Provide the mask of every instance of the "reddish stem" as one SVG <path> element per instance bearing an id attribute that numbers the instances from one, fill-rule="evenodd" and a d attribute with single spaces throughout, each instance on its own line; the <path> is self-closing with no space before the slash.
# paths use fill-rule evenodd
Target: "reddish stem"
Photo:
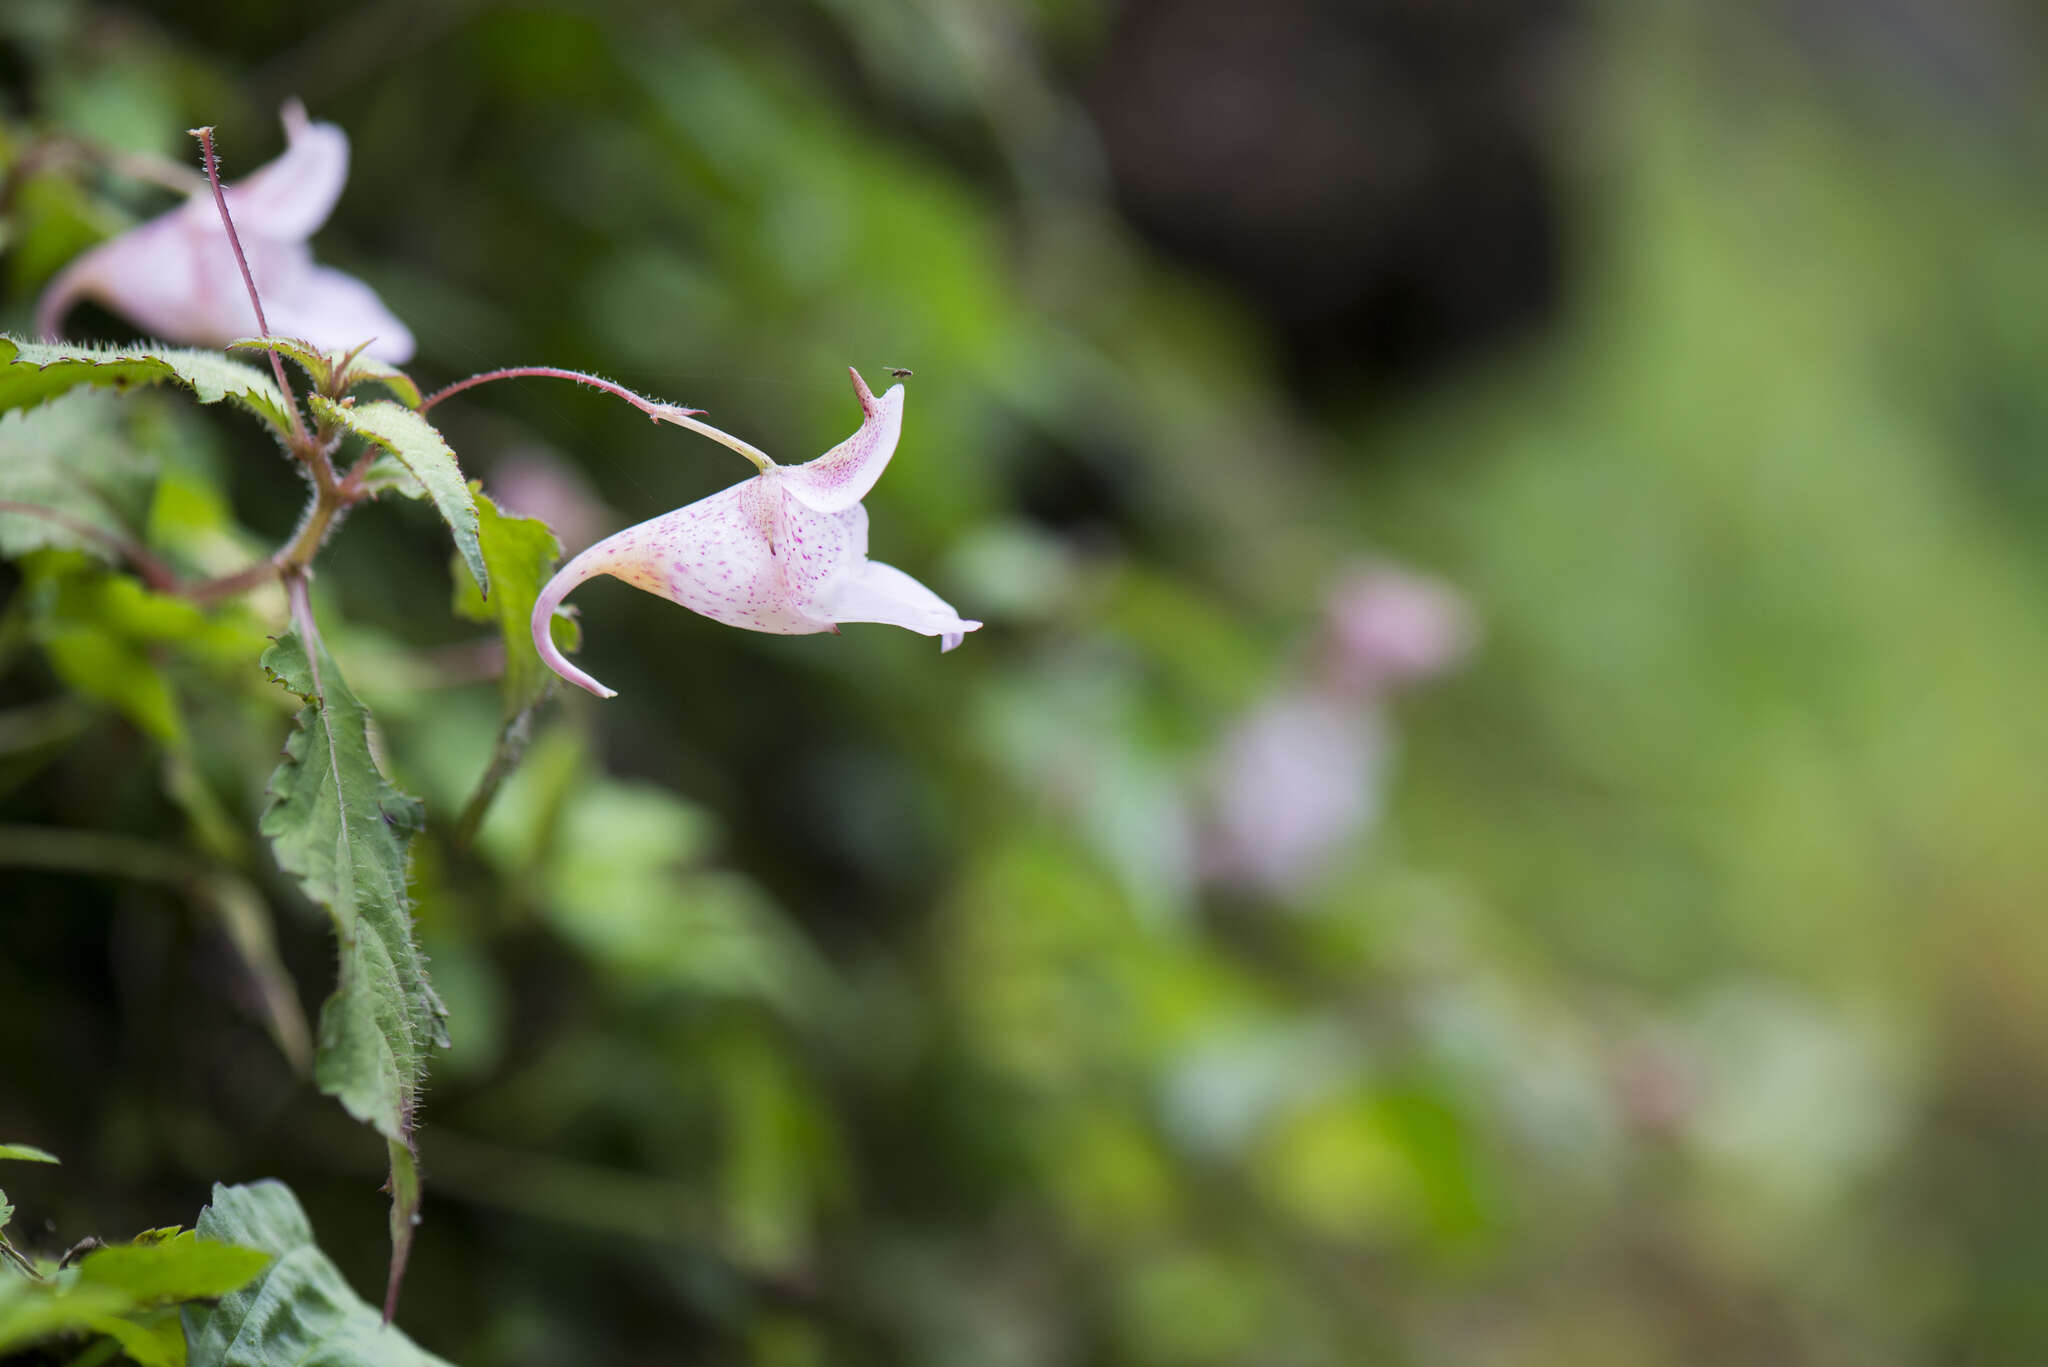
<path id="1" fill-rule="evenodd" d="M 268 339 L 270 335 L 257 288 L 229 210 L 219 178 L 211 125 L 188 131 L 199 140 L 202 150 L 202 159 L 207 178 L 255 313 L 259 336 Z M 296 440 L 302 446 L 306 440 L 306 433 L 279 354 L 272 346 L 268 351 L 275 377 L 283 395 Z"/>
<path id="2" fill-rule="evenodd" d="M 613 382 L 585 373 L 550 367 L 514 367 L 479 374 L 449 385 L 425 398 L 416 411 L 423 413 L 455 394 L 490 381 L 534 377 L 567 379 L 620 397 L 647 414 L 656 422 L 675 415 L 695 415 L 703 411 L 653 401 Z"/>
<path id="3" fill-rule="evenodd" d="M 105 545 L 133 565 L 148 586 L 156 592 L 177 592 L 177 578 L 167 565 L 138 543 L 126 537 L 59 510 L 33 504 L 0 500 L 0 512 L 37 517 L 63 527 L 75 534 Z"/>
<path id="4" fill-rule="evenodd" d="M 231 597 L 275 579 L 285 572 L 286 567 L 276 559 L 266 559 L 233 573 L 190 586 L 183 590 L 183 596 L 195 603 L 203 605 L 221 599 Z"/>

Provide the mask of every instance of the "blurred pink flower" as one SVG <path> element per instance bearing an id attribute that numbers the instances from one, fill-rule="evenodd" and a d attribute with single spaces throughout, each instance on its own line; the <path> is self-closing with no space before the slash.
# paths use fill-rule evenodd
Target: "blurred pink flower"
<path id="1" fill-rule="evenodd" d="M 615 518 L 580 473 L 546 448 L 531 445 L 502 456 L 493 464 L 487 481 L 492 496 L 500 509 L 546 521 L 564 545 L 587 545 L 601 536 L 606 527 L 615 524 Z"/>
<path id="2" fill-rule="evenodd" d="M 1338 579 L 1326 600 L 1323 670 L 1326 685 L 1347 694 L 1369 694 L 1394 685 L 1424 681 L 1453 669 L 1471 650 L 1476 633 L 1470 612 L 1461 596 L 1442 582 L 1386 563 L 1353 568 Z"/>
<path id="3" fill-rule="evenodd" d="M 710 435 L 755 460 L 758 476 L 670 513 L 622 530 L 571 559 L 544 587 L 531 617 L 534 642 L 543 659 L 562 677 L 603 698 L 616 694 L 561 656 L 549 634 L 549 623 L 565 595 L 587 579 L 606 573 L 727 625 L 776 634 L 834 633 L 843 622 L 884 622 L 940 638 L 948 651 L 982 623 L 964 619 L 927 587 L 898 569 L 867 558 L 867 514 L 861 503 L 892 457 L 900 432 L 905 389 L 898 383 L 877 400 L 857 372 L 849 370 L 865 417 L 857 433 L 819 458 L 800 466 L 778 466 L 759 451 L 676 410 L 667 419 Z"/>
<path id="4" fill-rule="evenodd" d="M 368 286 L 348 274 L 315 264 L 307 240 L 329 217 L 347 178 L 350 148 L 344 131 L 332 124 L 311 122 L 296 100 L 281 110 L 289 143 L 282 155 L 224 191 L 273 335 L 303 339 L 321 348 L 345 350 L 367 341 L 366 354 L 400 365 L 414 355 L 414 336 Z M 204 194 L 78 257 L 49 284 L 38 305 L 37 327 L 43 336 L 55 336 L 65 316 L 79 299 L 93 298 L 162 339 L 215 346 L 258 333 L 255 315 L 211 194 Z"/>
<path id="5" fill-rule="evenodd" d="M 1384 724 L 1377 711 L 1322 691 L 1306 689 L 1279 693 L 1262 702 L 1226 736 L 1216 756 L 1214 788 L 1203 838 L 1197 844 L 1202 880 L 1248 892 L 1282 896 L 1296 892 L 1320 873 L 1332 854 L 1376 820 L 1388 748 Z"/>
<path id="6" fill-rule="evenodd" d="M 1419 682 L 1455 667 L 1471 649 L 1476 634 L 1470 611 L 1456 591 L 1433 579 L 1384 564 L 1350 570 L 1337 581 L 1327 599 L 1324 624 L 1311 673 L 1274 691 L 1225 736 L 1215 755 L 1207 800 L 1198 826 L 1199 874 L 1205 882 L 1259 895 L 1288 896 L 1304 891 L 1348 844 L 1362 836 L 1376 821 L 1391 748 L 1384 704 L 1394 686 Z"/>

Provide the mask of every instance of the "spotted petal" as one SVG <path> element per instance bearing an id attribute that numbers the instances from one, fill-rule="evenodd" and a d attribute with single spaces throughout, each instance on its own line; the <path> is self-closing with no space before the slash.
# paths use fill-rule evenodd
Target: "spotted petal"
<path id="1" fill-rule="evenodd" d="M 868 518 L 865 508 L 857 503 L 839 513 L 819 513 L 779 490 L 774 500 L 774 520 L 771 542 L 791 608 L 816 624 L 818 630 L 837 631 L 826 604 L 837 580 L 866 561 Z"/>
<path id="2" fill-rule="evenodd" d="M 799 466 L 783 467 L 779 473 L 792 497 L 820 513 L 838 513 L 858 504 L 875 485 L 893 455 L 900 436 L 904 402 L 903 385 L 895 385 L 879 398 L 875 397 L 857 371 L 848 369 L 865 417 L 858 432 L 818 458 Z"/>

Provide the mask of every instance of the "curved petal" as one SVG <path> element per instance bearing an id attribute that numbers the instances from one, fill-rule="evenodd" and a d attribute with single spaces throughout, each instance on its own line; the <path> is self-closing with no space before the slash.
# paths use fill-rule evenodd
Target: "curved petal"
<path id="1" fill-rule="evenodd" d="M 288 103 L 283 114 L 289 140 L 283 154 L 225 189 L 238 231 L 243 237 L 266 237 L 288 241 L 305 241 L 327 220 L 339 198 L 349 173 L 350 149 L 346 133 L 333 123 L 307 123 L 303 108 Z M 186 212 L 217 216 L 217 209 L 203 196 L 186 205 Z"/>
<path id="2" fill-rule="evenodd" d="M 782 468 L 781 476 L 791 495 L 806 506 L 822 513 L 838 513 L 858 503 L 873 487 L 890 461 L 900 437 L 905 393 L 902 384 L 894 385 L 877 400 L 856 370 L 848 369 L 865 414 L 862 425 L 855 434 L 823 455 L 803 465 Z"/>
<path id="3" fill-rule="evenodd" d="M 567 594 L 587 579 L 606 571 L 603 558 L 598 554 L 608 543 L 600 542 L 564 564 L 544 587 L 536 601 L 530 620 L 530 629 L 535 648 L 545 664 L 562 678 L 603 699 L 617 694 L 571 662 L 560 651 L 552 637 L 552 620 Z"/>
<path id="4" fill-rule="evenodd" d="M 271 328 L 275 335 L 300 338 L 322 348 L 345 350 L 367 341 L 366 355 L 399 366 L 412 358 L 415 347 L 413 335 L 368 285 L 341 270 L 315 265 L 293 278 L 287 287 L 274 288 L 259 279 Z"/>
<path id="5" fill-rule="evenodd" d="M 207 239 L 193 231 L 175 211 L 141 225 L 85 253 L 72 262 L 48 285 L 38 306 L 38 329 L 44 336 L 57 336 L 65 313 L 80 299 L 93 299 L 131 319 L 148 333 L 174 340 L 184 340 L 183 321 L 195 311 L 202 286 L 200 255 Z"/>
<path id="6" fill-rule="evenodd" d="M 868 515 L 859 502 L 838 513 L 820 513 L 778 492 L 771 540 L 792 609 L 818 622 L 820 630 L 837 630 L 825 603 L 837 579 L 866 562 Z"/>
<path id="7" fill-rule="evenodd" d="M 847 569 L 829 588 L 822 602 L 834 622 L 869 622 L 897 625 L 922 634 L 942 637 L 942 650 L 950 650 L 960 643 L 966 632 L 979 628 L 983 623 L 961 618 L 953 608 L 923 584 L 901 570 L 881 562 L 861 561 Z"/>
<path id="8" fill-rule="evenodd" d="M 791 602 L 782 562 L 770 549 L 775 503 L 783 495 L 765 479 L 757 477 L 674 511 L 623 530 L 581 552 L 561 568 L 540 593 L 530 624 L 536 650 L 560 676 L 605 698 L 614 694 L 568 661 L 555 648 L 548 631 L 553 612 L 576 586 L 597 575 L 609 575 L 727 625 L 774 634 L 810 634 L 833 629 L 831 622 L 800 613 Z"/>
<path id="9" fill-rule="evenodd" d="M 799 612 L 791 602 L 783 563 L 771 546 L 779 491 L 759 476 L 644 524 L 646 545 L 634 555 L 649 559 L 661 586 L 628 580 L 725 625 L 774 634 L 806 634 L 832 630 L 830 623 Z"/>

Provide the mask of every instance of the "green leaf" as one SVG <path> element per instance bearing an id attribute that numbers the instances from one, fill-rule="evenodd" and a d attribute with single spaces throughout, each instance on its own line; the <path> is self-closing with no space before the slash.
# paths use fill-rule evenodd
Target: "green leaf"
<path id="1" fill-rule="evenodd" d="M 363 483 L 365 489 L 374 495 L 389 491 L 410 499 L 419 500 L 427 497 L 426 488 L 413 473 L 389 453 L 380 451 L 365 473 Z"/>
<path id="2" fill-rule="evenodd" d="M 333 918 L 339 953 L 338 985 L 321 1010 L 314 1073 L 320 1088 L 390 1141 L 393 1157 L 393 1272 L 401 1273 L 419 1200 L 418 1177 L 410 1171 L 414 1108 L 431 1044 L 447 1045 L 443 1006 L 433 991 L 416 941 L 406 886 L 410 842 L 424 822 L 423 805 L 391 785 L 373 757 L 367 713 L 316 636 L 310 658 L 296 628 L 278 639 L 261 661 L 273 678 L 306 700 L 268 790 L 270 801 L 259 822 L 280 863 Z"/>
<path id="3" fill-rule="evenodd" d="M 239 338 L 229 342 L 226 351 L 265 357 L 273 349 L 299 367 L 312 382 L 314 388 L 323 393 L 329 391 L 333 375 L 333 357 L 306 341 L 295 338 L 273 336 L 268 338 L 256 337 Z"/>
<path id="4" fill-rule="evenodd" d="M 471 485 L 479 513 L 480 544 L 496 592 L 487 603 L 467 576 L 456 575 L 453 608 L 457 616 L 498 624 L 505 657 L 501 680 L 502 722 L 491 762 L 459 820 L 456 840 L 458 847 L 468 847 L 500 785 L 517 766 L 532 735 L 531 714 L 551 691 L 555 678 L 532 646 L 530 620 L 536 600 L 560 558 L 561 547 L 551 528 L 542 520 L 503 514 L 474 481 Z M 575 619 L 566 608 L 558 610 L 550 625 L 557 644 L 567 651 L 577 649 L 579 633 Z"/>
<path id="5" fill-rule="evenodd" d="M 281 436 L 291 429 L 285 399 L 272 378 L 219 352 L 182 348 L 31 342 L 0 335 L 0 412 L 31 408 L 83 384 L 124 389 L 172 380 L 188 388 L 203 404 L 229 400 L 264 420 Z"/>
<path id="6" fill-rule="evenodd" d="M 181 709 L 166 668 L 174 660 L 243 670 L 262 639 L 245 619 L 229 616 L 211 617 L 187 600 L 153 592 L 126 575 L 114 573 L 72 552 L 42 551 L 22 561 L 30 630 L 58 675 L 74 692 L 115 706 L 154 738 L 177 750 L 185 735 Z"/>
<path id="7" fill-rule="evenodd" d="M 56 1164 L 61 1160 L 37 1147 L 23 1144 L 0 1144 L 0 1160 L 29 1161 Z M 4 1191 L 0 1191 L 0 1230 L 4 1230 L 11 1221 L 15 1208 L 8 1200 Z M 23 1257 L 0 1235 L 0 1248 L 8 1259 L 19 1261 Z"/>
<path id="8" fill-rule="evenodd" d="M 146 1241 L 98 1249 L 81 1260 L 77 1267 L 43 1282 L 11 1277 L 0 1280 L 0 1352 L 61 1335 L 106 1334 L 141 1367 L 178 1367 L 186 1361 L 180 1321 L 157 1312 L 163 1306 L 218 1297 L 243 1287 L 274 1260 L 270 1251 L 231 1244 L 202 1231 L 163 1238 L 159 1230 Z"/>
<path id="9" fill-rule="evenodd" d="M 133 1308 L 125 1296 L 101 1286 L 71 1293 L 54 1284 L 30 1281 L 26 1277 L 0 1276 L 0 1355 L 60 1334 L 96 1331 L 100 1322 L 125 1313 Z"/>
<path id="10" fill-rule="evenodd" d="M 358 355 L 350 362 L 341 386 L 345 393 L 367 384 L 377 384 L 390 391 L 407 409 L 417 409 L 422 401 L 422 394 L 416 383 L 407 375 L 395 367 L 367 355 Z"/>
<path id="11" fill-rule="evenodd" d="M 470 485 L 478 513 L 480 548 L 495 592 L 487 602 L 467 579 L 456 580 L 454 612 L 473 621 L 497 623 L 507 656 L 501 682 L 504 719 L 512 719 L 545 698 L 556 676 L 545 666 L 531 642 L 530 621 L 536 601 L 561 556 L 561 545 L 549 525 L 540 519 L 504 514 L 474 481 Z M 559 609 L 554 625 L 557 642 L 567 649 L 577 648 L 576 619 Z"/>
<path id="12" fill-rule="evenodd" d="M 311 401 L 319 420 L 351 431 L 392 454 L 419 482 L 452 531 L 456 547 L 483 594 L 490 594 L 490 580 L 479 543 L 478 513 L 469 484 L 465 483 L 455 456 L 436 429 L 413 410 L 386 399 L 363 405 L 336 403 L 316 394 Z"/>
<path id="13" fill-rule="evenodd" d="M 105 1317 L 91 1320 L 89 1327 L 114 1339 L 125 1356 L 140 1367 L 186 1367 L 187 1360 L 181 1317 L 173 1308 L 139 1314 L 133 1318 Z"/>
<path id="14" fill-rule="evenodd" d="M 422 400 L 421 390 L 408 375 L 387 363 L 360 353 L 349 358 L 336 384 L 336 367 L 343 364 L 344 352 L 324 351 L 301 339 L 277 337 L 248 337 L 229 342 L 227 350 L 261 355 L 273 348 L 299 365 L 321 394 L 348 393 L 366 384 L 378 384 L 390 391 L 407 409 L 417 408 Z"/>
<path id="15" fill-rule="evenodd" d="M 50 517 L 0 511 L 0 555 L 11 559 L 41 548 L 77 549 L 114 564 L 120 558 L 108 542 L 78 530 L 79 523 L 122 539 L 135 540 L 148 515 L 156 473 L 154 460 L 136 449 L 122 425 L 117 399 L 81 393 L 34 412 L 11 412 L 0 418 L 0 500 L 50 510 Z"/>
<path id="16" fill-rule="evenodd" d="M 77 1287 L 103 1287 L 124 1295 L 134 1306 L 148 1306 L 167 1302 L 217 1297 L 244 1285 L 271 1261 L 271 1254 L 188 1231 L 170 1237 L 98 1249 L 79 1261 Z"/>
<path id="17" fill-rule="evenodd" d="M 445 1361 L 419 1348 L 402 1332 L 383 1323 L 377 1311 L 351 1289 L 332 1261 L 316 1246 L 309 1222 L 292 1192 L 280 1182 L 265 1181 L 236 1187 L 214 1186 L 212 1201 L 197 1221 L 200 1234 L 269 1252 L 276 1259 L 258 1279 L 212 1305 L 188 1304 L 183 1313 L 190 1367 L 289 1367 L 316 1361 L 324 1367 L 446 1367 Z"/>
<path id="18" fill-rule="evenodd" d="M 391 786 L 372 755 L 368 712 L 349 689 L 334 660 L 317 641 L 311 659 L 295 629 L 280 637 L 261 660 L 273 679 L 306 700 L 271 783 L 259 829 L 271 840 L 279 862 L 332 917 L 341 953 L 337 988 L 323 1007 L 318 1032 L 315 1078 L 353 1114 L 391 1140 L 410 1142 L 412 1103 L 425 1070 L 428 1046 L 445 1040 L 441 1005 L 428 982 L 423 956 L 415 943 L 406 884 L 410 842 L 425 819 L 421 803 Z"/>

